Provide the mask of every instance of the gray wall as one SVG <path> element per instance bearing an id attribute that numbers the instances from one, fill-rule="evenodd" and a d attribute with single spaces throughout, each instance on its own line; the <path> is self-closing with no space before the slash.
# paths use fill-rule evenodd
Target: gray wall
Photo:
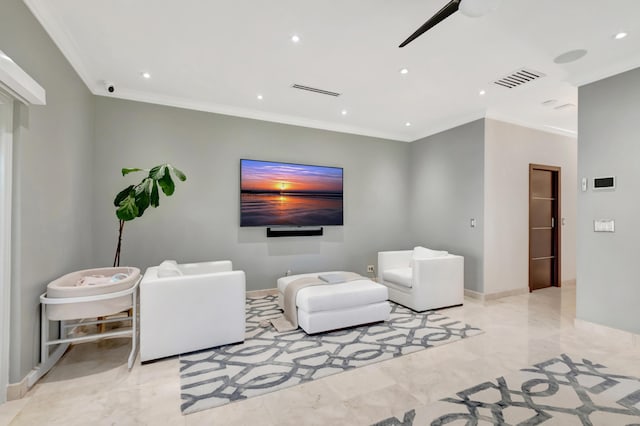
<path id="1" fill-rule="evenodd" d="M 640 228 L 636 225 L 640 214 L 640 68 L 579 88 L 578 182 L 584 177 L 616 176 L 616 191 L 592 192 L 590 182 L 588 191 L 578 193 L 577 263 L 577 318 L 640 334 L 640 287 L 638 275 L 638 258 L 640 239 Z M 593 219 L 615 219 L 615 233 L 593 233 Z"/>
<path id="2" fill-rule="evenodd" d="M 411 204 L 410 213 L 411 232 L 413 245 L 421 245 L 436 249 L 445 249 L 453 253 L 465 256 L 465 288 L 477 292 L 483 292 L 484 150 L 485 124 L 484 120 L 478 120 L 411 143 L 410 149 L 410 166 L 411 174 L 409 182 Z M 470 227 L 470 218 L 475 218 L 477 224 L 475 228 Z"/>
<path id="3" fill-rule="evenodd" d="M 126 224 L 121 264 L 144 268 L 172 258 L 180 262 L 228 259 L 247 273 L 247 289 L 275 288 L 276 278 L 284 275 L 287 270 L 297 273 L 327 269 L 347 269 L 365 274 L 367 264 L 377 265 L 377 251 L 405 248 L 408 236 L 407 213 L 410 201 L 407 188 L 409 144 L 174 108 L 102 97 L 96 98 L 95 166 L 93 172 L 95 265 L 108 265 L 112 262 L 117 234 L 117 222 L 112 201 L 116 193 L 129 184 L 139 182 L 141 176 L 120 176 L 121 167 L 148 168 L 163 162 L 170 162 L 187 174 L 189 180 L 177 184 L 176 192 L 169 198 L 162 196 L 159 208 L 145 211 L 144 216 Z M 344 167 L 344 227 L 325 227 L 325 235 L 320 237 L 266 238 L 265 228 L 239 228 L 239 162 L 241 158 L 258 159 Z"/>
<path id="4" fill-rule="evenodd" d="M 0 12 L 0 48 L 39 83 L 47 91 L 47 105 L 27 108 L 22 105 L 16 107 L 14 114 L 14 142 L 13 265 L 11 315 L 10 382 L 20 381 L 39 360 L 39 296 L 45 289 L 48 282 L 65 273 L 91 266 L 92 256 L 91 225 L 91 202 L 93 118 L 94 98 L 37 21 L 20 0 L 3 0 Z"/>

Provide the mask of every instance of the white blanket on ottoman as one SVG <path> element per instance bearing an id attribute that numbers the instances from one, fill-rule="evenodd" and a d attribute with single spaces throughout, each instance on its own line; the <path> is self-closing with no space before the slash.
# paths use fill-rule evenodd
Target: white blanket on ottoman
<path id="1" fill-rule="evenodd" d="M 298 324 L 308 333 L 315 333 L 319 332 L 386 320 L 390 311 L 387 288 L 366 278 L 350 272 L 339 271 L 328 273 L 314 273 L 283 277 L 278 280 L 279 300 L 280 307 L 285 311 L 285 316 L 271 320 L 278 331 L 286 331 L 296 329 Z M 325 283 L 321 278 L 329 279 L 336 284 Z M 344 282 L 335 282 L 343 279 L 336 280 L 337 276 L 344 277 Z M 287 294 L 288 303 L 284 301 Z"/>
<path id="2" fill-rule="evenodd" d="M 341 283 L 363 279 L 365 278 L 358 274 L 350 272 L 327 274 L 328 279 L 322 275 L 318 277 L 305 277 L 299 278 L 288 284 L 284 293 L 284 301 L 283 305 L 284 315 L 280 317 L 270 320 L 278 332 L 283 332 L 298 329 L 298 323 L 297 307 L 296 303 L 298 291 L 306 287 L 318 285 L 331 285 L 331 283 Z"/>

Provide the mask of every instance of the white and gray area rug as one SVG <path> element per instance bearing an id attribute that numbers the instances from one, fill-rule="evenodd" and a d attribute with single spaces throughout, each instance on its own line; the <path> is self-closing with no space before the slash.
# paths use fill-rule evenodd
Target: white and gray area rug
<path id="1" fill-rule="evenodd" d="M 271 295 L 260 298 L 248 298 L 246 304 L 247 331 L 245 343 L 229 345 L 180 356 L 181 394 L 183 415 L 191 413 L 278 390 L 369 364 L 389 359 L 427 348 L 452 342 L 482 333 L 482 330 L 449 318 L 440 311 L 417 313 L 399 305 L 393 304 L 390 320 L 379 323 L 314 335 L 308 335 L 300 329 L 279 334 L 270 324 L 263 328 L 264 320 L 280 316 L 282 312 L 277 305 L 277 296 Z"/>
<path id="2" fill-rule="evenodd" d="M 560 356 L 524 369 L 517 373 L 479 384 L 459 392 L 454 396 L 406 412 L 401 420 L 394 417 L 377 422 L 374 426 L 444 425 L 448 424 L 465 425 L 514 425 L 531 426 L 540 424 L 559 425 L 611 425 L 640 426 L 640 378 L 616 374 L 600 364 L 587 360 L 562 354 Z"/>

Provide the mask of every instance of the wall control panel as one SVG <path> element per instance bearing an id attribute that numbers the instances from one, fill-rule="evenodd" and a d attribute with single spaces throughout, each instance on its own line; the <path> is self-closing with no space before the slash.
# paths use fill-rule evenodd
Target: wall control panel
<path id="1" fill-rule="evenodd" d="M 614 176 L 610 176 L 606 177 L 599 177 L 593 178 L 593 187 L 592 185 L 593 190 L 615 190 L 615 184 L 616 184 L 615 180 L 616 180 Z"/>
<path id="2" fill-rule="evenodd" d="M 615 223 L 613 219 L 598 219 L 594 220 L 594 232 L 615 232 Z"/>

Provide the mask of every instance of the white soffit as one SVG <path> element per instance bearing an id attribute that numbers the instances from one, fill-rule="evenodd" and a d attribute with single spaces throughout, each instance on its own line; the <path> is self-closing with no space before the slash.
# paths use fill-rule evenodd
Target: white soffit
<path id="1" fill-rule="evenodd" d="M 0 49 L 0 88 L 4 89 L 10 94 L 25 104 L 42 105 L 46 105 L 46 95 L 45 90 L 7 55 Z"/>

